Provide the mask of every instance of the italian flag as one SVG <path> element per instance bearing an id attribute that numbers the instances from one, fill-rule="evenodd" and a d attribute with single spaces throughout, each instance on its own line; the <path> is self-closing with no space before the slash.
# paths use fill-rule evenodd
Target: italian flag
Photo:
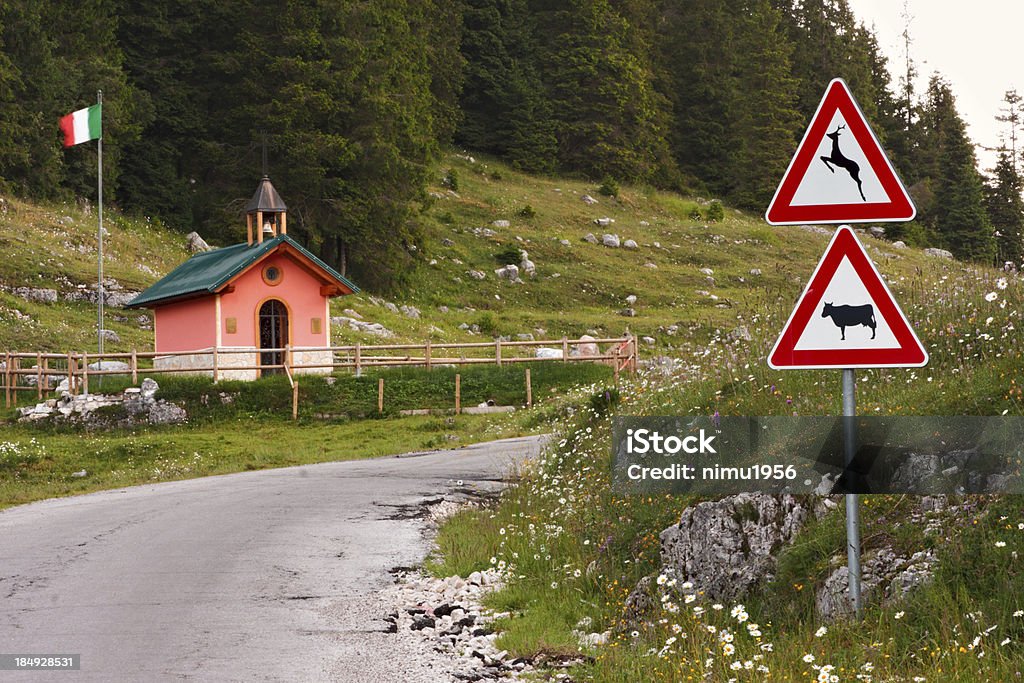
<path id="1" fill-rule="evenodd" d="M 102 137 L 102 103 L 72 112 L 59 120 L 59 126 L 64 135 L 64 147 L 68 147 Z"/>

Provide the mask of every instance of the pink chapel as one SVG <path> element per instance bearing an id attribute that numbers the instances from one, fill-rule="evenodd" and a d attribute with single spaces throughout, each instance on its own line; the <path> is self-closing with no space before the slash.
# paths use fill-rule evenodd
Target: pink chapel
<path id="1" fill-rule="evenodd" d="M 265 366 L 330 364 L 330 298 L 359 292 L 355 285 L 287 235 L 287 208 L 266 174 L 245 208 L 248 242 L 196 254 L 130 302 L 128 308 L 152 308 L 154 316 L 155 367 L 185 372 L 214 367 L 215 350 L 220 379 L 252 379 L 281 369 Z M 330 367 L 297 369 L 307 373 L 330 373 Z"/>

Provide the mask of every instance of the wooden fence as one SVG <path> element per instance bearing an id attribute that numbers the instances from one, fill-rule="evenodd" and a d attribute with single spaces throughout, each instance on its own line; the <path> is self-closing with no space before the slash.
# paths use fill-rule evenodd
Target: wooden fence
<path id="1" fill-rule="evenodd" d="M 18 405 L 18 394 L 33 394 L 38 401 L 65 380 L 70 394 L 89 393 L 90 383 L 104 376 L 130 376 L 133 384 L 138 384 L 140 374 L 210 374 L 217 382 L 227 373 L 275 371 L 285 372 L 294 390 L 296 374 L 313 371 L 324 374 L 347 370 L 361 376 L 364 369 L 411 366 L 425 367 L 485 364 L 502 365 L 529 362 L 602 362 L 612 366 L 616 382 L 622 371 L 634 372 L 637 364 L 637 345 L 634 337 L 626 336 L 621 338 L 483 342 L 368 345 L 268 349 L 218 348 L 166 353 L 146 352 L 86 353 L 4 352 L 1 380 L 7 408 Z M 155 359 L 209 357 L 209 365 L 181 367 L 154 367 Z M 573 355 L 572 351 L 585 345 L 605 345 L 605 351 L 589 355 Z M 256 358 L 257 364 L 239 365 L 225 357 L 241 354 Z M 283 362 L 279 364 L 259 364 L 260 354 L 278 354 Z M 535 350 L 542 346 L 560 353 L 538 357 Z M 101 361 L 117 361 L 125 365 L 115 369 L 103 368 Z M 320 361 L 303 360 L 311 356 L 321 357 Z"/>

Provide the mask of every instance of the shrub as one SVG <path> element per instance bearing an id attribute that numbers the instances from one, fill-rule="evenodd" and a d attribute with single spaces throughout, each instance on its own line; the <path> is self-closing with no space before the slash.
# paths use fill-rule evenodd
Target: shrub
<path id="1" fill-rule="evenodd" d="M 536 217 L 536 212 L 532 205 L 527 204 L 521 208 L 516 212 L 516 215 L 522 218 L 529 219 Z"/>
<path id="2" fill-rule="evenodd" d="M 707 220 L 711 222 L 717 222 L 723 220 L 725 216 L 723 205 L 717 200 L 713 200 L 710 204 L 707 210 Z"/>
<path id="3" fill-rule="evenodd" d="M 598 190 L 599 194 L 610 197 L 617 197 L 619 193 L 620 189 L 618 182 L 610 176 L 605 176 Z"/>
<path id="4" fill-rule="evenodd" d="M 597 415 L 601 416 L 605 414 L 612 408 L 620 403 L 621 397 L 619 389 L 612 387 L 595 393 L 590 399 L 589 404 L 591 408 Z"/>
<path id="5" fill-rule="evenodd" d="M 688 218 L 692 220 L 698 221 L 703 220 L 703 214 L 698 206 L 693 206 L 688 214 Z"/>
<path id="6" fill-rule="evenodd" d="M 449 168 L 445 173 L 442 180 L 442 185 L 453 191 L 458 191 L 459 184 L 457 171 L 453 168 Z"/>
<path id="7" fill-rule="evenodd" d="M 495 258 L 498 263 L 502 265 L 518 265 L 521 260 L 521 250 L 516 246 L 508 246 L 495 254 Z"/>

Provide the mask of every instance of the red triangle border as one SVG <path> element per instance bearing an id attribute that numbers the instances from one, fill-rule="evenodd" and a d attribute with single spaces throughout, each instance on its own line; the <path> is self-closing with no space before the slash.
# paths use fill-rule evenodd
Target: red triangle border
<path id="1" fill-rule="evenodd" d="M 920 367 L 928 364 L 929 356 L 852 229 L 848 226 L 841 226 L 834 235 L 768 357 L 768 365 L 774 369 L 872 368 L 882 367 Z M 895 349 L 863 349 L 796 350 L 795 348 L 809 321 L 816 312 L 827 289 L 844 257 L 848 259 L 867 290 L 875 306 L 876 314 L 886 322 L 899 344 Z"/>
<path id="2" fill-rule="evenodd" d="M 831 81 L 786 172 L 765 214 L 766 221 L 773 225 L 788 225 L 810 223 L 903 222 L 915 219 L 916 208 L 844 81 L 838 78 Z M 837 110 L 842 114 L 848 129 L 857 142 L 890 201 L 856 204 L 792 205 L 793 199 L 811 164 Z"/>

